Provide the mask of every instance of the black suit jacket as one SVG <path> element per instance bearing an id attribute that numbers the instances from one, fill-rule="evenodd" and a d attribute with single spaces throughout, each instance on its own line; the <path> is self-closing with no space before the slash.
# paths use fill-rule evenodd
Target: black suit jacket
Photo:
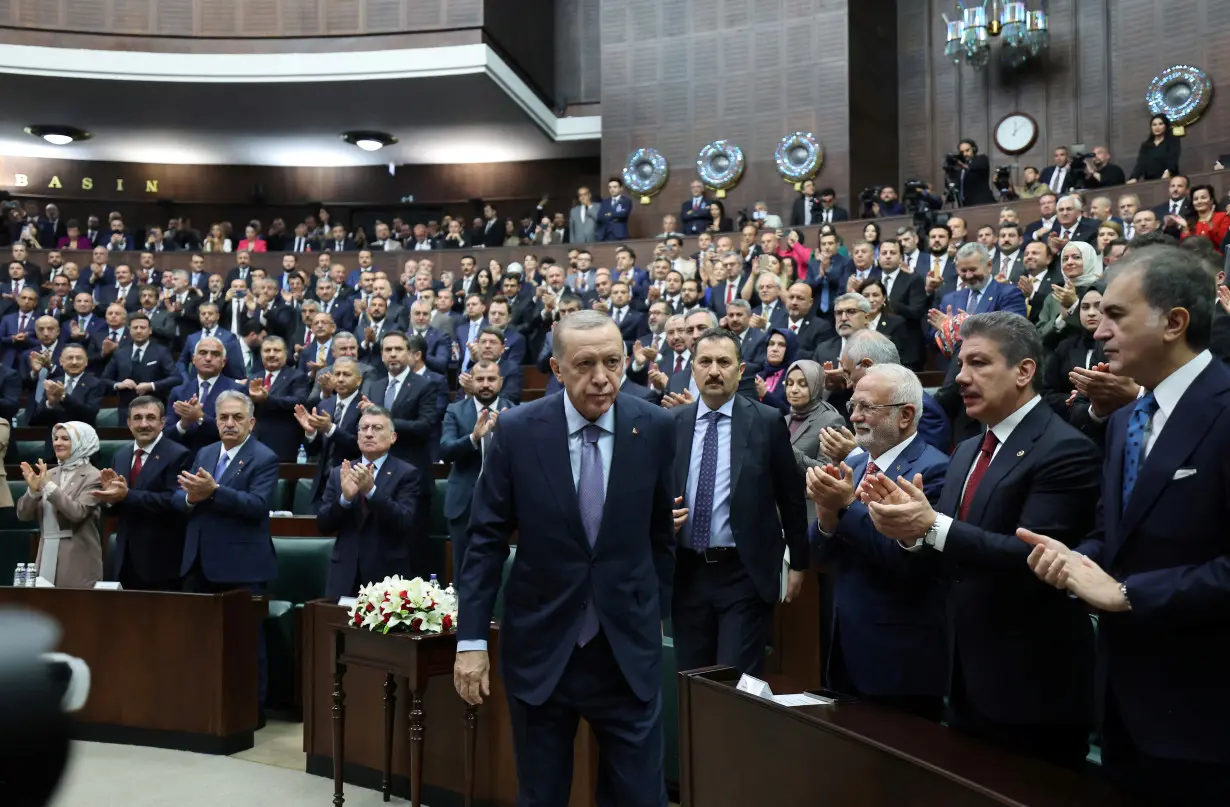
<path id="1" fill-rule="evenodd" d="M 336 423 L 336 408 L 339 400 L 335 394 L 320 401 L 317 408 L 322 412 L 327 412 L 334 420 L 336 427 L 330 436 L 318 431 L 313 439 L 305 443 L 308 454 L 316 459 L 317 469 L 311 491 L 311 500 L 316 503 L 323 493 L 330 472 L 344 460 L 354 460 L 361 456 L 357 441 L 358 422 L 361 416 L 360 394 L 356 394 L 344 412 L 341 423 Z"/>
<path id="2" fill-rule="evenodd" d="M 1020 526 L 1075 547 L 1092 529 L 1100 479 L 1100 453 L 1095 444 L 1038 401 L 995 454 L 972 498 L 966 521 L 953 521 L 941 554 L 951 576 L 950 611 L 950 654 L 965 691 L 953 693 L 989 720 L 1002 723 L 1080 726 L 1092 724 L 1093 629 L 1083 603 L 1039 582 L 1025 562 L 1031 548 L 1014 535 Z M 954 451 L 936 511 L 956 518 L 968 476 L 980 452 L 981 434 L 961 443 Z"/>
<path id="3" fill-rule="evenodd" d="M 961 196 L 963 206 L 968 206 L 994 203 L 995 199 L 989 185 L 990 177 L 990 164 L 987 155 L 978 154 L 971 159 L 961 178 Z"/>
<path id="4" fill-rule="evenodd" d="M 57 406 L 48 406 L 46 397 L 28 417 L 27 425 L 52 427 L 57 424 L 72 421 L 80 421 L 93 426 L 97 418 L 105 392 L 105 385 L 96 377 L 85 371 L 80 377 L 71 394 L 65 396 Z M 44 457 L 49 463 L 56 461 L 52 440 L 54 429 L 48 428 L 46 433 Z M 51 378 L 63 384 L 65 378 L 62 368 Z M 28 406 L 33 406 L 33 399 Z"/>
<path id="5" fill-rule="evenodd" d="M 107 514 L 117 516 L 115 557 L 111 559 L 112 579 L 118 579 L 124 566 L 130 562 L 138 578 L 150 582 L 171 581 L 178 578 L 183 551 L 186 519 L 170 504 L 175 492 L 179 490 L 178 475 L 189 467 L 193 458 L 193 453 L 183 446 L 170 440 L 160 439 L 152 452 L 144 456 L 141 471 L 129 485 L 129 493 L 123 501 L 107 507 Z M 134 444 L 127 441 L 115 454 L 111 466 L 118 476 L 128 479 L 133 462 Z"/>
<path id="6" fill-rule="evenodd" d="M 165 401 L 170 391 L 182 383 L 183 378 L 169 351 L 165 348 L 150 341 L 146 343 L 141 363 L 137 364 L 132 361 L 136 345 L 127 340 L 113 352 L 102 373 L 102 378 L 108 392 L 112 392 L 118 382 L 129 379 L 141 383 L 149 382 L 154 384 L 153 394 Z M 125 389 L 116 391 L 120 421 L 124 423 L 129 403 L 137 396 L 134 391 Z"/>
<path id="7" fill-rule="evenodd" d="M 1040 282 L 1035 282 L 1033 295 L 1027 301 L 1028 319 L 1036 325 L 1046 298 L 1050 296 L 1052 286 L 1056 284 L 1063 285 L 1065 280 L 1061 270 L 1054 266 L 1050 266 Z M 1018 268 L 1009 279 L 1012 284 L 1016 285 L 1025 273 L 1024 264 L 1018 264 Z"/>
<path id="8" fill-rule="evenodd" d="M 810 197 L 801 195 L 793 201 L 790 223 L 791 227 L 803 226 L 805 222 L 805 214 L 806 206 L 810 204 L 812 211 L 810 222 L 814 225 L 820 221 L 819 212 L 820 203 L 818 198 L 814 196 Z"/>
<path id="9" fill-rule="evenodd" d="M 264 401 L 255 401 L 256 423 L 253 436 L 273 451 L 278 456 L 279 462 L 292 463 L 296 461 L 299 446 L 304 443 L 304 434 L 294 416 L 294 406 L 305 403 L 312 383 L 307 375 L 294 368 L 287 366 L 282 369 L 272 384 Z"/>
<path id="10" fill-rule="evenodd" d="M 888 296 L 888 301 L 891 312 L 902 320 L 901 330 L 894 342 L 897 346 L 902 364 L 913 369 L 920 369 L 925 359 L 924 340 L 924 329 L 929 306 L 925 286 L 925 274 L 898 271 Z M 880 279 L 884 282 L 883 274 Z"/>
<path id="11" fill-rule="evenodd" d="M 325 594 L 329 598 L 355 595 L 356 578 L 363 584 L 394 575 L 414 576 L 415 543 L 427 540 L 427 535 L 406 528 L 418 520 L 419 509 L 423 507 L 423 487 L 431 481 L 409 464 L 387 454 L 379 470 L 373 491 L 361 501 L 353 501 L 347 507 L 341 504 L 340 468 L 330 471 L 326 490 L 317 512 L 317 526 L 322 534 L 336 534 Z"/>
<path id="12" fill-rule="evenodd" d="M 1083 166 L 1077 168 L 1069 167 L 1058 192 L 1060 196 L 1070 193 L 1073 190 L 1076 178 L 1082 175 L 1083 170 Z M 1043 169 L 1040 175 L 1040 185 L 1050 186 L 1052 177 L 1057 169 L 1053 164 Z"/>
<path id="13" fill-rule="evenodd" d="M 437 411 L 437 391 L 435 382 L 410 372 L 398 389 L 398 394 L 390 408 L 397 438 L 391 449 L 392 455 L 413 465 L 425 474 L 431 474 L 432 457 L 436 447 L 431 444 L 443 415 Z M 387 374 L 364 382 L 363 392 L 371 402 L 383 406 L 389 380 Z M 431 487 L 426 485 L 423 490 L 423 496 L 430 496 Z"/>
<path id="14" fill-rule="evenodd" d="M 808 317 L 803 320 L 796 334 L 798 341 L 798 349 L 800 354 L 813 353 L 821 341 L 835 334 L 833 327 L 826 321 L 816 317 Z M 787 315 L 787 320 L 780 327 L 789 329 L 789 319 Z"/>
<path id="15" fill-rule="evenodd" d="M 730 525 L 741 562 L 765 602 L 776 602 L 779 595 L 781 566 L 784 550 L 790 548 L 790 568 L 804 571 L 809 565 L 809 547 L 803 477 L 795 460 L 785 422 L 778 410 L 736 394 L 732 413 L 730 450 L 731 476 Z M 677 495 L 686 495 L 699 403 L 673 409 L 677 445 L 674 459 Z"/>

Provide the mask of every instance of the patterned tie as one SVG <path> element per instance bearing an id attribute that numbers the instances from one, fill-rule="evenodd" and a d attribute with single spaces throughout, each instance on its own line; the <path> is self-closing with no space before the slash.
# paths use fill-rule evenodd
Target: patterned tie
<path id="1" fill-rule="evenodd" d="M 673 373 L 676 374 L 683 372 L 683 360 L 681 355 L 677 355 L 676 358 Z"/>
<path id="2" fill-rule="evenodd" d="M 273 380 L 273 375 L 271 372 L 267 372 L 264 381 L 263 386 L 265 390 L 270 390 Z"/>
<path id="3" fill-rule="evenodd" d="M 128 476 L 128 482 L 130 487 L 134 484 L 140 473 L 143 465 L 143 457 L 145 450 L 140 448 L 136 448 L 134 456 L 134 460 Z"/>
<path id="4" fill-rule="evenodd" d="M 1131 494 L 1138 478 L 1140 466 L 1144 459 L 1145 441 L 1145 434 L 1151 419 L 1158 408 L 1158 403 L 1152 391 L 1137 401 L 1130 417 L 1127 430 L 1124 451 L 1122 490 L 1122 506 L 1125 510 Z"/>
<path id="5" fill-rule="evenodd" d="M 980 482 L 988 468 L 999 441 L 993 432 L 988 428 L 981 446 L 979 455 L 967 483 L 961 500 L 958 519 L 962 521 L 966 520 L 970 507 Z"/>
<path id="6" fill-rule="evenodd" d="M 595 545 L 602 519 L 605 495 L 605 487 L 603 463 L 598 441 L 603 431 L 601 427 L 591 424 L 582 428 L 582 439 L 579 480 L 577 491 L 582 524 L 591 548 Z M 583 646 L 593 639 L 599 628 L 598 618 L 591 599 L 586 605 L 580 632 L 576 644 Z"/>
<path id="7" fill-rule="evenodd" d="M 867 479 L 873 477 L 881 471 L 873 460 L 869 459 L 864 474 L 863 479 Z"/>
<path id="8" fill-rule="evenodd" d="M 226 470 L 229 460 L 228 453 L 224 448 L 220 451 L 220 455 L 212 476 L 216 482 L 221 479 Z"/>
<path id="9" fill-rule="evenodd" d="M 203 405 L 208 398 L 211 382 L 205 381 L 200 385 L 198 401 Z"/>
<path id="10" fill-rule="evenodd" d="M 707 422 L 702 448 L 702 453 L 694 503 L 690 510 L 692 521 L 691 548 L 697 552 L 704 552 L 709 546 L 715 484 L 718 459 L 718 422 L 722 416 L 720 412 L 711 411 L 702 418 Z"/>

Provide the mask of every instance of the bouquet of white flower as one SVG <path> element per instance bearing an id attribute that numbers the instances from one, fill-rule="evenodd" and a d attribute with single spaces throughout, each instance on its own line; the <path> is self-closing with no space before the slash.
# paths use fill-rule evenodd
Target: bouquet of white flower
<path id="1" fill-rule="evenodd" d="M 350 608 L 350 625 L 388 634 L 392 631 L 438 633 L 451 630 L 455 627 L 457 618 L 457 601 L 452 586 L 442 590 L 434 580 L 426 582 L 420 578 L 409 580 L 394 576 L 360 588 L 356 603 Z"/>

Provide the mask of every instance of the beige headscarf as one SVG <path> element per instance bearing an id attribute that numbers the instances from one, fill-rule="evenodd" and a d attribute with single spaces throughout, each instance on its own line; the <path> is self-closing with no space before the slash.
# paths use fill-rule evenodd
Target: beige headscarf
<path id="1" fill-rule="evenodd" d="M 100 445 L 99 439 L 94 428 L 88 424 L 78 421 L 71 421 L 54 425 L 53 431 L 62 429 L 68 433 L 71 443 L 71 449 L 69 457 L 58 465 L 61 471 L 69 471 L 89 462 L 89 458 L 99 451 Z"/>
<path id="2" fill-rule="evenodd" d="M 1078 251 L 1082 258 L 1083 270 L 1081 275 L 1072 282 L 1073 287 L 1082 289 L 1090 286 L 1103 275 L 1103 263 L 1095 248 L 1090 244 L 1080 241 L 1071 241 L 1061 250 L 1061 264 L 1062 262 L 1062 254 L 1072 250 Z"/>

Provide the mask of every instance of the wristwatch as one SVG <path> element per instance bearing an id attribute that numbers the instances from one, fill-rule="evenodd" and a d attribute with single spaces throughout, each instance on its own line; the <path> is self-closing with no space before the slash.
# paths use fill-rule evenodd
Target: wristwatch
<path id="1" fill-rule="evenodd" d="M 1133 610 L 1127 589 L 1126 584 L 1121 582 L 1119 585 L 1119 589 L 1123 599 L 1125 607 L 1125 610 L 1129 611 Z"/>
<path id="2" fill-rule="evenodd" d="M 923 535 L 921 539 L 923 544 L 934 547 L 939 530 L 938 525 L 939 523 L 937 518 Z"/>

